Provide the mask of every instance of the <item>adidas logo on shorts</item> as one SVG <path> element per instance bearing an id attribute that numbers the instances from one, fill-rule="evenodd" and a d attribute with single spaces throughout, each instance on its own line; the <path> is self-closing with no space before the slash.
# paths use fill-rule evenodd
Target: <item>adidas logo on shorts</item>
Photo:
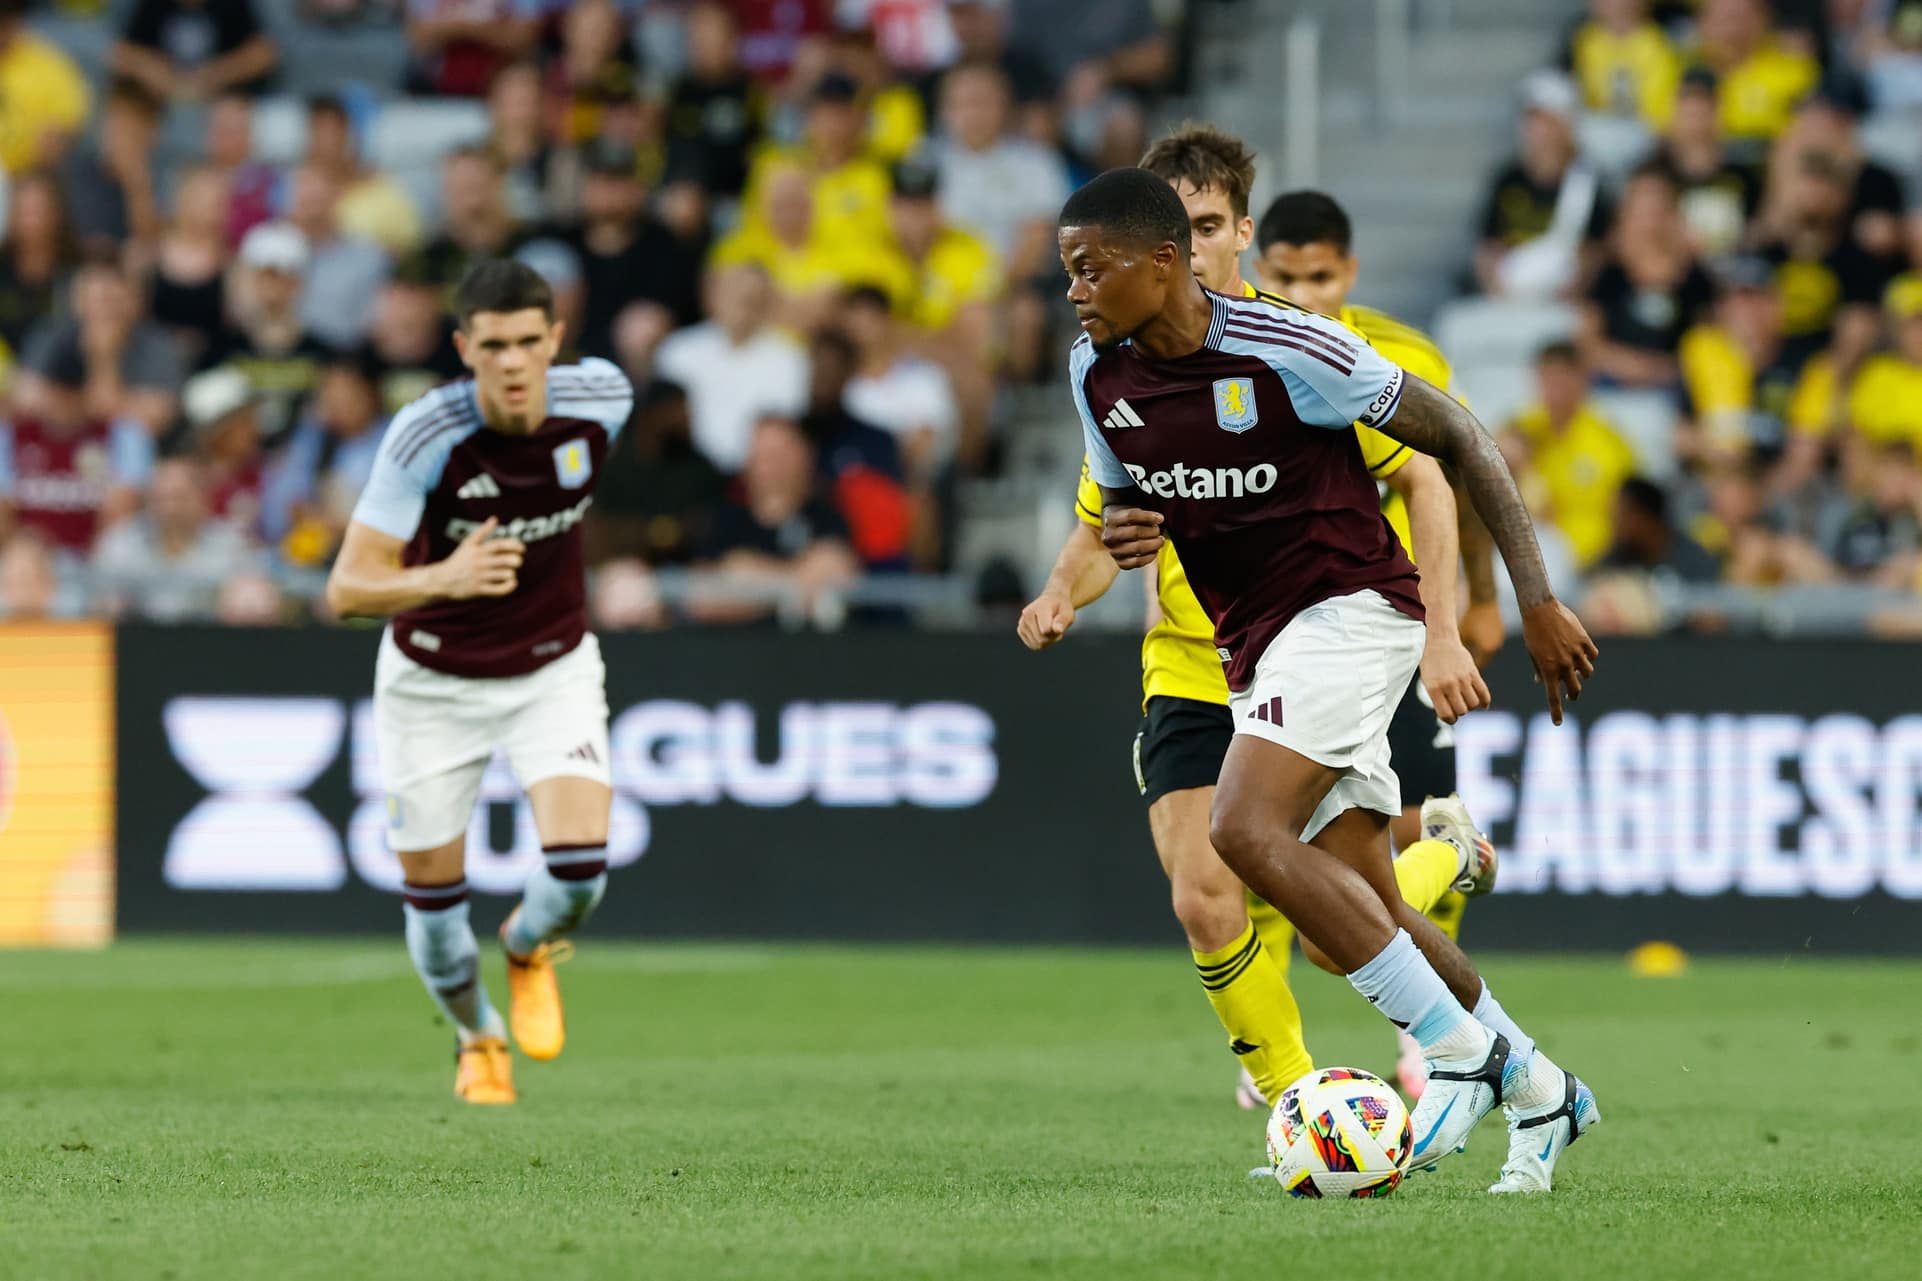
<path id="1" fill-rule="evenodd" d="M 457 492 L 457 497 L 462 500 L 497 498 L 501 496 L 499 488 L 492 476 L 486 473 L 481 473 L 462 485 Z"/>

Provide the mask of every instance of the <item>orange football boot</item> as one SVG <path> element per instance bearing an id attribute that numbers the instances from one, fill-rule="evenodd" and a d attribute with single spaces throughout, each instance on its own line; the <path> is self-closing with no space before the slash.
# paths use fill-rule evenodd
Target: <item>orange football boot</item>
<path id="1" fill-rule="evenodd" d="M 512 1078 L 511 1056 L 507 1043 L 500 1037 L 477 1037 L 462 1044 L 458 1049 L 455 1091 L 457 1097 L 471 1104 L 489 1105 L 512 1104 L 518 1100 Z"/>
<path id="2" fill-rule="evenodd" d="M 506 950 L 510 1005 L 509 1024 L 516 1046 L 531 1059 L 545 1062 L 559 1056 L 565 1044 L 565 1018 L 554 967 L 572 958 L 573 944 L 564 939 L 541 944 L 525 957 L 518 957 Z M 518 906 L 501 928 L 504 950 L 508 927 L 519 911 Z"/>

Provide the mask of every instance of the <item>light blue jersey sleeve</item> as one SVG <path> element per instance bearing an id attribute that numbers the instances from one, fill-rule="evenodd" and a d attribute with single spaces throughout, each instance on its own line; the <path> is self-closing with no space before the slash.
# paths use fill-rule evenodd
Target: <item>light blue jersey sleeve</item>
<path id="1" fill-rule="evenodd" d="M 601 358 L 586 358 L 578 364 L 554 367 L 549 373 L 549 414 L 559 417 L 576 418 L 601 423 L 611 442 L 618 437 L 631 415 L 635 399 L 633 387 L 624 372 L 616 364 Z"/>
<path id="2" fill-rule="evenodd" d="M 1389 421 L 1398 409 L 1406 378 L 1405 371 L 1385 358 L 1368 343 L 1341 324 L 1312 312 L 1263 309 L 1258 313 L 1235 311 L 1225 324 L 1219 350 L 1264 361 L 1281 378 L 1298 417 L 1306 424 L 1331 429 L 1345 429 L 1357 424 L 1373 428 Z"/>
<path id="3" fill-rule="evenodd" d="M 155 460 L 155 446 L 153 436 L 142 422 L 122 418 L 111 425 L 109 437 L 109 467 L 117 484 L 134 487 L 144 486 L 151 476 Z"/>
<path id="4" fill-rule="evenodd" d="M 1070 389 L 1081 423 L 1090 476 L 1099 484 L 1111 488 L 1131 488 L 1135 483 L 1102 436 L 1087 399 L 1085 388 L 1086 376 L 1097 358 L 1091 340 L 1084 335 L 1075 342 L 1070 352 Z"/>
<path id="5" fill-rule="evenodd" d="M 454 447 L 480 426 L 479 414 L 471 408 L 471 388 L 465 383 L 438 389 L 404 407 L 387 426 L 367 481 L 351 519 L 396 539 L 411 540 L 419 526 L 428 496 L 436 484 Z"/>

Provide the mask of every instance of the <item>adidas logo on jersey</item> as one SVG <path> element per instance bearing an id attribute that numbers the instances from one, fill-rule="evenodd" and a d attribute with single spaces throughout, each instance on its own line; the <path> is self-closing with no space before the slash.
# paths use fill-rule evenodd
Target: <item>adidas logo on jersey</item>
<path id="1" fill-rule="evenodd" d="M 1113 408 L 1104 420 L 1103 426 L 1111 430 L 1118 430 L 1130 427 L 1140 427 L 1146 424 L 1124 399 L 1118 399 Z"/>
<path id="2" fill-rule="evenodd" d="M 488 473 L 481 473 L 463 484 L 457 491 L 457 497 L 462 500 L 470 500 L 500 498 L 500 490 L 495 480 Z"/>

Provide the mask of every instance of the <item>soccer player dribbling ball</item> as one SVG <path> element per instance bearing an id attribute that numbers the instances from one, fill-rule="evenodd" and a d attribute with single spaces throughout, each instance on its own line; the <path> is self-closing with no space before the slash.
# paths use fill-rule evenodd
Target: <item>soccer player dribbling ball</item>
<path id="1" fill-rule="evenodd" d="M 596 639 L 587 629 L 580 525 L 600 466 L 633 407 L 633 391 L 624 373 L 604 359 L 554 366 L 562 335 L 547 282 L 524 264 L 495 259 L 476 266 L 456 290 L 457 348 L 472 377 L 434 390 L 402 409 L 392 420 L 328 581 L 328 600 L 338 614 L 389 618 L 376 664 L 374 704 L 381 776 L 388 799 L 389 837 L 404 872 L 406 946 L 423 983 L 458 1031 L 456 1095 L 471 1104 L 506 1104 L 516 1100 L 506 1033 L 534 1060 L 553 1059 L 563 1048 L 565 1029 L 554 965 L 605 891 L 610 788 L 604 668 Z M 484 991 L 464 880 L 465 841 L 483 773 L 499 747 L 527 795 L 544 854 L 500 933 L 508 964 L 511 1015 L 503 1022 Z"/>
<path id="2" fill-rule="evenodd" d="M 1142 645 L 1143 718 L 1134 746 L 1136 780 L 1198 976 L 1239 1064 L 1234 1098 L 1243 1108 L 1265 1109 L 1314 1064 L 1288 981 L 1294 929 L 1272 906 L 1249 894 L 1208 843 L 1208 817 L 1221 764 L 1234 733 L 1229 692 L 1210 621 L 1191 589 L 1173 544 L 1165 541 L 1155 560 L 1155 620 Z M 1442 729 L 1435 707 L 1462 713 L 1488 697 L 1455 626 L 1454 576 L 1434 573 L 1420 582 L 1431 625 L 1420 678 L 1411 682 L 1389 730 L 1409 831 L 1396 831 L 1394 872 L 1402 897 L 1454 936 L 1464 894 L 1487 893 L 1495 880 L 1495 854 L 1454 795 L 1454 771 L 1429 768 L 1437 753 L 1411 751 L 1412 769 L 1396 736 L 1407 717 L 1425 718 L 1430 743 Z M 1208 124 L 1186 124 L 1157 142 L 1140 163 L 1175 189 L 1189 218 L 1192 270 L 1206 289 L 1234 298 L 1259 296 L 1241 275 L 1240 258 L 1256 231 L 1247 203 L 1255 178 L 1255 158 L 1242 141 Z M 1456 505 L 1444 472 L 1434 460 L 1361 425 L 1355 436 L 1368 474 L 1383 484 L 1385 510 L 1405 548 L 1432 565 L 1457 559 Z M 1112 587 L 1120 571 L 1100 541 L 1102 494 L 1084 466 L 1076 501 L 1077 520 L 1041 593 L 1023 612 L 1016 632 L 1030 649 L 1044 649 L 1063 640 L 1079 609 Z M 1447 389 L 1452 371 L 1427 337 L 1377 312 L 1336 308 L 1335 314 L 1392 360 Z M 1402 1060 L 1403 1086 L 1414 1098 L 1426 1078 L 1419 1052 Z M 1471 584 L 1492 571 L 1485 550 L 1463 557 Z M 1307 958 L 1328 969 L 1326 959 L 1308 947 Z M 1459 544 L 1466 553 L 1468 521 Z"/>
<path id="3" fill-rule="evenodd" d="M 1094 479 L 1102 490 L 1103 543 L 1123 570 L 1153 563 L 1166 538 L 1177 543 L 1192 588 L 1213 622 L 1230 689 L 1234 731 L 1212 803 L 1211 844 L 1242 882 L 1285 915 L 1388 1018 L 1416 1039 L 1430 1067 L 1429 1083 L 1415 1110 L 1412 1168 L 1427 1168 L 1465 1144 L 1477 1121 L 1503 1104 L 1511 1133 L 1508 1157 L 1492 1192 L 1548 1191 L 1560 1152 L 1601 1118 L 1590 1089 L 1549 1059 L 1496 1002 L 1461 949 L 1399 897 L 1388 852 L 1388 824 L 1403 808 L 1387 745 L 1388 722 L 1422 655 L 1425 633 L 1417 573 L 1386 526 L 1351 427 L 1358 423 L 1453 465 L 1504 557 L 1523 611 L 1523 638 L 1556 720 L 1594 670 L 1595 645 L 1549 588 L 1529 516 L 1493 441 L 1457 401 L 1387 361 L 1337 322 L 1261 299 L 1235 299 L 1205 291 L 1193 274 L 1187 213 L 1172 187 L 1145 169 L 1115 169 L 1071 195 L 1060 216 L 1059 248 L 1082 333 L 1070 353 L 1070 380 Z"/>

